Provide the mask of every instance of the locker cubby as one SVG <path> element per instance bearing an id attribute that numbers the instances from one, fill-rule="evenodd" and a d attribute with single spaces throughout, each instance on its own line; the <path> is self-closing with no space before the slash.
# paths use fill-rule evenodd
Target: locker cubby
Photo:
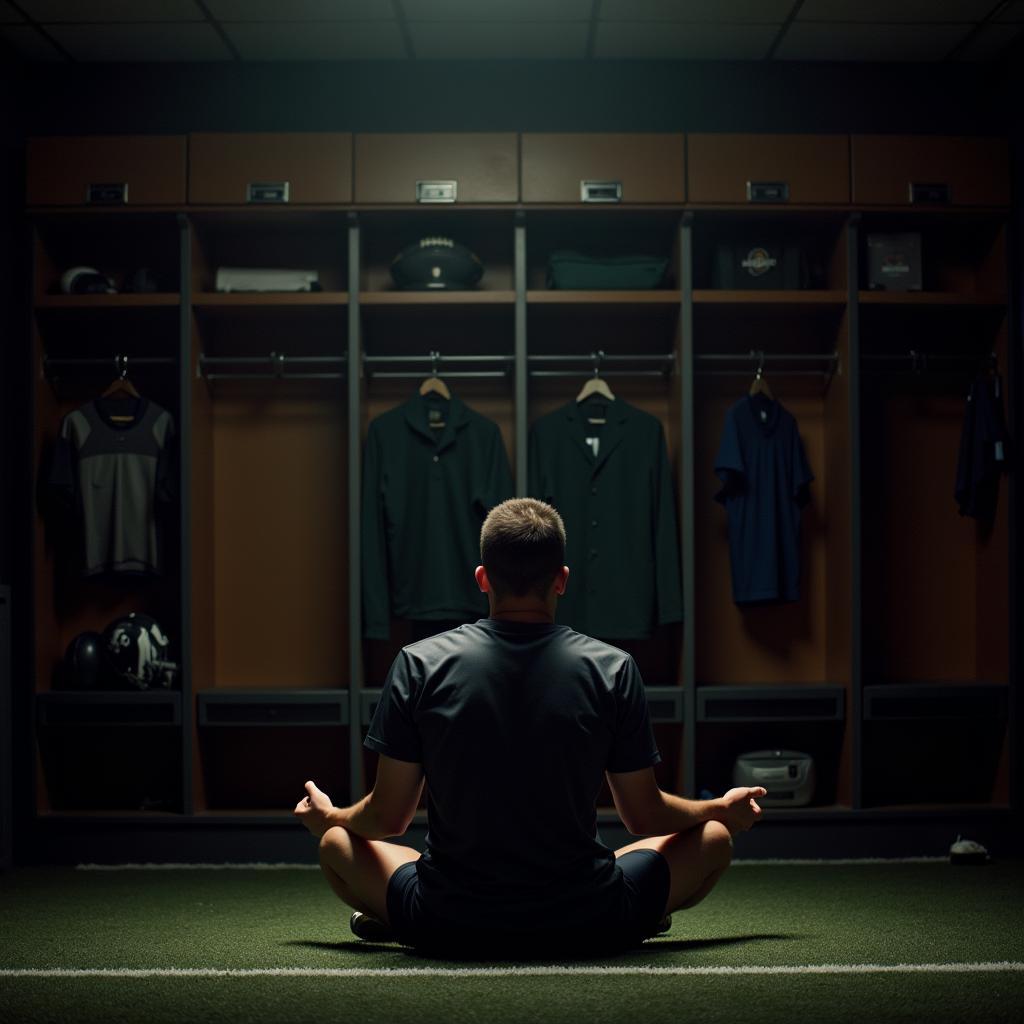
<path id="1" fill-rule="evenodd" d="M 1006 686 L 980 684 L 964 685 L 905 684 L 871 685 L 865 687 L 864 714 L 865 721 L 864 802 L 869 807 L 975 804 L 1006 806 L 1009 802 L 1009 739 L 1007 729 L 1009 693 Z"/>
<path id="2" fill-rule="evenodd" d="M 359 215 L 362 264 L 360 303 L 360 339 L 363 364 L 361 388 L 361 442 L 364 446 L 371 422 L 415 396 L 422 382 L 434 374 L 444 381 L 453 397 L 498 425 L 514 476 L 516 416 L 513 380 L 515 336 L 512 217 L 488 210 L 412 210 L 397 213 L 373 212 Z M 470 290 L 406 291 L 396 289 L 388 268 L 400 249 L 423 237 L 444 236 L 468 246 L 484 263 L 485 273 L 478 287 Z M 393 617 L 388 640 L 363 639 L 363 683 L 368 688 L 380 687 L 401 647 L 459 624 L 457 620 L 417 621 Z M 479 614 L 466 614 L 461 621 L 472 621 L 487 614 L 486 598 L 480 594 Z M 471 577 L 478 561 L 457 569 Z M 365 766 L 367 786 L 374 774 Z"/>
<path id="3" fill-rule="evenodd" d="M 513 236 L 511 215 L 498 212 L 434 209 L 427 209 L 364 213 L 359 214 L 362 247 L 360 273 L 361 300 L 366 303 L 404 299 L 415 304 L 425 301 L 467 303 L 494 301 L 512 303 L 514 294 L 513 265 Z M 409 291 L 396 288 L 390 267 L 400 253 L 424 239 L 445 238 L 468 248 L 483 265 L 483 276 L 473 289 Z"/>
<path id="4" fill-rule="evenodd" d="M 119 296 L 125 301 L 130 296 L 140 301 L 176 303 L 180 285 L 179 230 L 173 214 L 154 215 L 83 212 L 44 219 L 37 223 L 34 272 L 36 301 L 93 305 L 112 301 L 108 295 L 65 295 L 61 288 L 61 277 L 70 269 L 82 266 L 92 268 L 111 278 Z M 135 292 L 134 274 L 143 269 L 150 270 L 156 292 Z"/>
<path id="5" fill-rule="evenodd" d="M 1007 226 L 1003 217 L 991 214 L 985 215 L 965 211 L 930 213 L 908 211 L 904 213 L 865 213 L 860 226 L 859 276 L 862 303 L 919 303 L 960 301 L 1005 304 L 1008 286 L 1007 263 Z M 915 234 L 920 236 L 921 268 L 921 291 L 913 292 L 871 291 L 868 258 L 868 237 L 876 235 L 898 235 Z"/>
<path id="6" fill-rule="evenodd" d="M 767 271 L 754 264 L 738 279 L 748 282 L 745 290 L 738 282 L 732 289 L 716 282 L 715 269 L 719 246 L 724 245 L 743 256 L 743 249 L 751 259 L 762 246 L 779 256 L 784 247 L 800 253 L 798 282 L 787 284 L 785 291 L 838 292 L 844 301 L 847 284 L 846 215 L 838 212 L 817 213 L 772 209 L 755 209 L 735 212 L 696 213 L 693 220 L 693 286 L 696 291 L 715 290 L 726 291 L 738 301 L 757 301 L 759 290 L 755 283 Z"/>
<path id="7" fill-rule="evenodd" d="M 865 684 L 958 682 L 1008 683 L 1011 639 L 1007 609 L 1010 596 L 1009 476 L 1002 477 L 993 518 L 981 520 L 960 515 L 954 492 L 968 391 L 975 376 L 997 366 L 1001 372 L 1004 404 L 1010 404 L 1006 311 L 997 307 L 921 307 L 879 304 L 862 310 L 863 414 L 861 419 L 863 672 Z"/>
<path id="8" fill-rule="evenodd" d="M 175 216 L 98 211 L 43 218 L 33 230 L 32 320 L 34 417 L 33 443 L 34 503 L 32 558 L 34 587 L 35 741 L 37 807 L 44 813 L 178 813 L 182 812 L 180 694 L 176 691 L 128 692 L 103 666 L 90 691 L 68 669 L 65 656 L 72 639 L 87 631 L 102 635 L 113 621 L 136 611 L 153 617 L 170 640 L 169 659 L 181 664 L 180 501 L 176 498 L 181 410 L 179 381 L 178 274 L 181 242 Z M 156 575 L 84 576 L 81 561 L 83 527 L 77 510 L 69 518 L 57 513 L 46 492 L 61 421 L 67 414 L 100 396 L 122 374 L 143 398 L 168 410 L 176 425 L 167 460 L 175 497 L 155 507 L 161 571 Z M 60 274 L 75 265 L 91 266 L 113 277 L 119 294 L 71 295 L 60 293 Z M 144 266 L 154 271 L 160 293 L 124 292 L 133 273 Z"/>
<path id="9" fill-rule="evenodd" d="M 38 755 L 37 806 L 40 813 L 180 814 L 183 810 L 182 777 L 182 738 L 180 725 L 138 720 L 139 706 L 106 704 L 103 717 L 120 720 L 81 722 L 80 713 L 90 707 L 95 711 L 103 706 L 95 703 L 79 707 L 76 716 L 59 714 L 61 723 L 40 724 L 37 730 Z M 132 720 L 122 717 L 127 708 L 137 713 Z M 56 708 L 49 707 L 46 716 L 51 719 Z M 70 709 L 67 704 L 60 710 L 67 713 Z M 149 712 L 160 706 L 149 704 Z"/>
<path id="10" fill-rule="evenodd" d="M 703 722 L 698 737 L 696 792 L 720 796 L 734 786 L 733 770 L 737 757 L 743 754 L 769 750 L 786 750 L 810 755 L 814 763 L 815 787 L 809 808 L 849 807 L 851 803 L 851 785 L 849 755 L 850 744 L 846 739 L 844 721 L 753 720 L 746 722 Z M 766 815 L 785 809 L 784 805 L 764 809 Z"/>
<path id="11" fill-rule="evenodd" d="M 762 317 L 756 303 L 748 307 L 695 309 L 694 488 L 695 574 L 697 630 L 696 675 L 697 684 L 849 684 L 851 676 L 850 573 L 851 517 L 850 414 L 849 375 L 845 373 L 849 336 L 849 320 L 844 308 L 773 307 Z M 713 499 L 722 485 L 713 469 L 728 408 L 746 396 L 762 358 L 743 349 L 758 345 L 764 355 L 763 372 L 776 400 L 795 417 L 814 481 L 810 484 L 810 500 L 800 515 L 800 598 L 797 602 L 739 606 L 733 600 L 727 511 Z"/>
<path id="12" fill-rule="evenodd" d="M 249 302 L 256 304 L 283 302 L 334 303 L 343 302 L 348 288 L 348 257 L 345 214 L 327 211 L 314 212 L 273 207 L 265 209 L 220 210 L 193 214 L 190 219 L 193 226 L 191 285 L 194 303 L 224 302 L 233 305 Z M 220 267 L 259 269 L 284 269 L 317 271 L 320 291 L 292 293 L 216 292 L 216 274 Z"/>
<path id="13" fill-rule="evenodd" d="M 305 796 L 304 783 L 311 779 L 340 806 L 347 805 L 350 787 L 348 767 L 349 731 L 346 725 L 288 724 L 208 724 L 198 728 L 196 753 L 198 771 L 196 809 L 200 814 L 257 814 L 288 818 L 299 800 Z"/>
<path id="14" fill-rule="evenodd" d="M 602 295 L 599 289 L 560 290 L 549 286 L 548 267 L 550 254 L 561 251 L 577 252 L 593 259 L 614 259 L 633 256 L 645 256 L 668 261 L 665 276 L 659 288 L 649 290 L 636 290 L 635 301 L 641 302 L 653 292 L 654 301 L 671 301 L 671 292 L 677 294 L 682 282 L 678 239 L 680 211 L 651 211 L 625 207 L 599 210 L 592 208 L 574 211 L 538 212 L 526 215 L 527 258 L 526 281 L 529 301 L 600 301 L 616 295 Z"/>

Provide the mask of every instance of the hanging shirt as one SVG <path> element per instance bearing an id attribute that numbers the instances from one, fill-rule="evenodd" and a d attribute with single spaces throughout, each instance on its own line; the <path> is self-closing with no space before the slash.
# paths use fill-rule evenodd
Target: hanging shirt
<path id="1" fill-rule="evenodd" d="M 734 603 L 787 602 L 799 600 L 801 510 L 809 499 L 808 485 L 813 481 L 795 419 L 781 404 L 760 394 L 741 399 L 728 410 L 714 470 L 724 485 L 714 497 L 727 509 Z"/>
<path id="2" fill-rule="evenodd" d="M 80 540 L 83 571 L 88 577 L 108 573 L 158 576 L 161 571 L 161 507 L 171 503 L 176 492 L 171 447 L 175 427 L 169 413 L 145 397 L 112 396 L 96 399 L 63 417 L 48 480 L 51 510 L 77 523 L 75 533 Z"/>
<path id="3" fill-rule="evenodd" d="M 371 421 L 364 450 L 362 505 L 362 577 L 364 633 L 367 638 L 388 639 L 391 617 L 450 623 L 474 619 L 487 612 L 487 600 L 474 581 L 474 569 L 480 563 L 479 533 L 491 507 L 513 496 L 514 488 L 507 453 L 497 424 L 469 408 L 454 394 L 448 401 L 435 394 L 415 395 L 408 401 Z"/>
<path id="4" fill-rule="evenodd" d="M 1008 468 L 1010 439 L 1005 421 L 999 377 L 986 375 L 975 380 L 968 395 L 958 457 L 955 496 L 960 513 L 989 523 L 994 516 L 998 498 L 999 479 Z"/>
<path id="5" fill-rule="evenodd" d="M 681 572 L 675 501 L 663 428 L 659 419 L 619 399 L 609 402 L 596 394 L 578 406 L 575 401 L 539 419 L 531 430 L 529 448 L 529 494 L 553 505 L 563 518 L 567 536 L 566 559 L 571 571 L 565 595 L 559 600 L 556 621 L 593 636 L 612 639 L 647 638 L 656 626 L 682 620 Z"/>
<path id="6" fill-rule="evenodd" d="M 621 880 L 613 852 L 598 838 L 595 803 L 606 772 L 634 772 L 659 763 L 642 677 L 633 659 L 621 650 L 560 625 L 484 618 L 403 648 L 389 672 L 364 745 L 393 759 L 422 764 L 427 785 L 428 823 L 424 854 L 417 864 L 423 906 L 439 924 L 476 926 L 493 920 L 511 931 L 573 925 L 582 929 L 607 919 L 621 897 Z"/>

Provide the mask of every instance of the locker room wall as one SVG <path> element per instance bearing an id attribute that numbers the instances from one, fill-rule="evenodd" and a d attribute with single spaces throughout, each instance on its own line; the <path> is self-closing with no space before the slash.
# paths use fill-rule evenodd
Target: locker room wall
<path id="1" fill-rule="evenodd" d="M 590 62 L 446 62 L 258 63 L 40 66 L 29 68 L 25 90 L 26 120 L 33 135 L 109 132 L 270 131 L 631 131 L 844 132 L 999 133 L 1005 129 L 1007 106 L 1000 67 L 966 64 L 831 65 L 598 60 Z"/>

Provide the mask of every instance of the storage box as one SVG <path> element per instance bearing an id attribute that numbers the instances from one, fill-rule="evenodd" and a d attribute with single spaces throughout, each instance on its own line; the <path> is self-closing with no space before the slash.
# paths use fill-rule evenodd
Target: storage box
<path id="1" fill-rule="evenodd" d="M 721 289 L 781 290 L 806 288 L 808 284 L 807 260 L 799 245 L 778 239 L 763 239 L 752 241 L 718 243 L 716 247 L 712 278 L 713 287 Z"/>
<path id="2" fill-rule="evenodd" d="M 920 291 L 922 287 L 921 248 L 921 235 L 917 233 L 899 234 L 872 234 L 867 236 L 868 268 L 868 289 L 873 290 L 900 291 Z"/>
<path id="3" fill-rule="evenodd" d="M 593 257 L 574 251 L 560 250 L 549 255 L 547 271 L 547 286 L 552 289 L 615 290 L 637 290 L 658 288 L 663 285 L 669 262 L 667 258 L 647 255 L 629 255 L 603 258 Z"/>

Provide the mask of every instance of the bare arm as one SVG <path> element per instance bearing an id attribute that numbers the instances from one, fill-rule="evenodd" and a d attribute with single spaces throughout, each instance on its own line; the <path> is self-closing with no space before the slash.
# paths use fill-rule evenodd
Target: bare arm
<path id="1" fill-rule="evenodd" d="M 754 799 L 767 793 L 762 787 L 732 789 L 722 797 L 710 800 L 690 800 L 666 793 L 658 787 L 652 767 L 633 772 L 606 774 L 617 811 L 630 834 L 642 836 L 668 835 L 684 831 L 709 821 L 717 821 L 725 825 L 732 835 L 750 828 L 761 815 L 761 810 Z"/>
<path id="2" fill-rule="evenodd" d="M 329 796 L 318 789 L 311 780 L 305 784 L 307 795 L 296 804 L 294 812 L 313 835 L 319 838 L 331 827 L 338 825 L 366 839 L 383 839 L 403 835 L 413 817 L 424 785 L 423 765 L 396 760 L 380 754 L 374 789 L 354 805 L 343 808 L 335 807 Z"/>

